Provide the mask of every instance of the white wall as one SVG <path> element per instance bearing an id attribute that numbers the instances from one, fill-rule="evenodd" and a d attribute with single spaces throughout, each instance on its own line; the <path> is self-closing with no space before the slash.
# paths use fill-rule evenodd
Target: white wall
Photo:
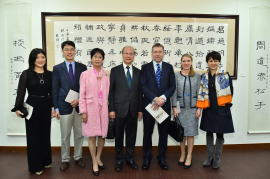
<path id="1" fill-rule="evenodd" d="M 247 134 L 248 114 L 248 92 L 249 58 L 249 8 L 261 5 L 270 6 L 270 0 L 264 0 L 203 0 L 205 1 L 197 0 L 169 0 L 165 1 L 151 0 L 94 0 L 22 0 L 23 2 L 32 3 L 32 48 L 42 47 L 41 16 L 41 12 L 117 12 L 160 13 L 183 13 L 206 14 L 233 14 L 240 15 L 239 34 L 238 79 L 233 81 L 234 89 L 234 94 L 232 112 L 234 123 L 235 133 L 225 135 L 226 144 L 262 143 L 269 143 L 270 134 Z M 0 60 L 0 111 L 0 146 L 26 146 L 26 141 L 25 136 L 6 136 L 6 113 L 10 112 L 10 108 L 6 108 L 7 96 L 7 87 L 6 89 L 8 71 L 6 70 L 8 61 L 5 56 L 5 39 L 4 4 L 16 0 L 0 0 L 0 52 L 2 58 Z M 51 136 L 52 146 L 60 146 L 60 131 L 59 123 L 53 118 L 51 132 Z M 137 146 L 142 146 L 143 128 L 142 120 L 138 124 Z M 195 139 L 195 145 L 201 145 L 205 144 L 205 133 L 199 130 L 199 135 Z M 158 145 L 158 135 L 156 127 L 153 136 L 153 145 Z M 246 71 L 247 76 L 242 78 L 239 74 Z M 178 145 L 178 144 L 169 139 L 169 145 Z M 107 141 L 106 146 L 114 146 L 113 142 Z M 265 17 L 265 22 L 269 22 L 269 17 Z M 87 145 L 87 138 L 84 144 Z"/>

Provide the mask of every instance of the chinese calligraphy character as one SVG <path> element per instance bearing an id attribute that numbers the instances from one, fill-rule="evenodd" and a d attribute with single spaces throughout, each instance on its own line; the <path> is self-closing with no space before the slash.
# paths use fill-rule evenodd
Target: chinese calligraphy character
<path id="1" fill-rule="evenodd" d="M 261 58 L 257 59 L 257 64 L 262 65 L 263 65 L 263 62 L 264 58 L 263 57 L 259 57 Z"/>
<path id="2" fill-rule="evenodd" d="M 88 24 L 90 25 L 86 24 L 85 27 L 86 30 L 89 31 L 93 31 L 93 25 Z"/>
<path id="3" fill-rule="evenodd" d="M 196 32 L 203 32 L 204 31 L 204 27 L 198 26 L 196 30 Z"/>
<path id="4" fill-rule="evenodd" d="M 100 43 L 100 41 L 103 45 L 104 40 L 105 42 L 104 37 L 97 37 L 97 43 Z"/>
<path id="5" fill-rule="evenodd" d="M 88 67 L 92 67 L 92 61 L 88 61 L 86 66 Z"/>
<path id="6" fill-rule="evenodd" d="M 178 33 L 182 30 L 181 25 L 176 25 L 176 28 L 174 30 L 178 32 Z"/>
<path id="7" fill-rule="evenodd" d="M 187 30 L 184 32 L 193 32 L 193 25 L 187 25 Z"/>
<path id="8" fill-rule="evenodd" d="M 256 79 L 262 81 L 265 80 L 265 78 L 266 74 L 264 73 L 258 73 L 258 75 L 257 76 L 259 77 Z"/>
<path id="9" fill-rule="evenodd" d="M 24 58 L 21 56 L 16 56 L 15 58 L 14 56 L 14 61 L 20 61 L 24 62 Z"/>
<path id="10" fill-rule="evenodd" d="M 183 44 L 182 40 L 183 39 L 179 37 L 175 37 L 175 42 L 173 43 L 179 44 Z"/>
<path id="11" fill-rule="evenodd" d="M 224 26 L 219 26 L 216 33 L 224 33 Z"/>
<path id="12" fill-rule="evenodd" d="M 192 37 L 187 37 L 186 40 L 188 41 L 187 45 L 191 44 L 192 46 L 192 39 L 193 41 Z"/>
<path id="13" fill-rule="evenodd" d="M 141 42 L 142 44 L 145 43 L 151 43 L 149 42 L 148 42 L 148 38 L 142 38 Z"/>
<path id="14" fill-rule="evenodd" d="M 165 25 L 163 31 L 170 31 L 171 30 L 171 26 L 170 28 L 171 25 Z"/>
<path id="15" fill-rule="evenodd" d="M 257 44 L 257 49 L 255 50 L 261 49 L 265 50 L 265 41 L 258 41 Z"/>
<path id="16" fill-rule="evenodd" d="M 267 89 L 256 89 L 255 94 L 256 92 L 259 96 L 260 93 L 266 93 L 264 91 Z"/>
<path id="17" fill-rule="evenodd" d="M 131 37 L 130 40 L 131 38 L 131 43 L 138 43 L 138 41 L 137 37 Z"/>
<path id="18" fill-rule="evenodd" d="M 148 56 L 148 54 L 147 50 L 143 50 L 141 56 Z"/>
<path id="19" fill-rule="evenodd" d="M 203 42 L 203 38 L 202 37 L 197 39 L 196 40 L 195 44 L 199 44 L 204 45 Z"/>
<path id="20" fill-rule="evenodd" d="M 81 30 L 81 24 L 75 24 L 74 27 L 74 29 Z"/>
<path id="21" fill-rule="evenodd" d="M 138 25 L 132 25 L 131 27 L 131 31 L 137 31 L 138 29 Z"/>
<path id="22" fill-rule="evenodd" d="M 160 26 L 156 24 L 154 27 L 155 28 L 151 30 L 156 31 L 162 30 L 159 28 Z"/>
<path id="23" fill-rule="evenodd" d="M 214 44 L 215 40 L 216 39 L 212 37 L 207 39 L 207 44 Z"/>
<path id="24" fill-rule="evenodd" d="M 179 49 L 177 49 L 174 55 L 175 55 L 179 56 L 177 57 L 182 56 L 182 51 Z"/>
<path id="25" fill-rule="evenodd" d="M 91 55 L 91 53 L 92 49 L 87 49 L 87 55 Z"/>
<path id="26" fill-rule="evenodd" d="M 109 32 L 111 32 L 114 28 L 115 30 L 115 24 L 111 24 L 113 23 L 109 24 L 108 23 Z"/>
<path id="27" fill-rule="evenodd" d="M 160 37 L 155 37 L 153 38 L 154 42 L 155 43 L 159 43 Z"/>
<path id="28" fill-rule="evenodd" d="M 148 25 L 144 24 L 141 28 L 141 30 L 146 31 L 146 30 L 151 31 L 148 29 Z"/>
<path id="29" fill-rule="evenodd" d="M 114 49 L 111 49 L 109 53 L 107 54 L 112 55 L 114 56 L 116 53 L 115 54 Z"/>
<path id="30" fill-rule="evenodd" d="M 110 61 L 110 63 L 108 67 L 115 67 L 116 65 L 116 61 L 112 61 L 114 60 Z"/>
<path id="31" fill-rule="evenodd" d="M 219 38 L 217 44 L 225 45 L 225 43 L 224 38 Z"/>
<path id="32" fill-rule="evenodd" d="M 171 38 L 169 37 L 167 37 L 162 40 L 164 40 L 164 44 L 172 45 L 171 42 Z"/>
<path id="33" fill-rule="evenodd" d="M 82 50 L 76 50 L 75 55 L 77 56 L 81 56 L 81 54 Z"/>
<path id="34" fill-rule="evenodd" d="M 97 26 L 96 30 L 100 29 L 104 31 L 106 31 L 106 29 L 104 29 L 104 25 L 100 24 L 102 25 L 97 25 Z"/>
<path id="35" fill-rule="evenodd" d="M 181 63 L 180 62 L 176 62 L 175 64 L 174 62 L 174 68 L 181 68 Z"/>
<path id="36" fill-rule="evenodd" d="M 75 37 L 74 40 L 75 43 L 82 43 L 82 37 Z"/>
<path id="37" fill-rule="evenodd" d="M 125 24 L 122 24 L 120 28 L 120 32 L 125 32 Z"/>
<path id="38" fill-rule="evenodd" d="M 215 30 L 214 26 L 210 26 L 207 28 L 207 32 L 215 32 Z"/>
<path id="39" fill-rule="evenodd" d="M 124 35 L 123 37 L 119 37 L 119 43 L 122 43 L 127 42 L 126 37 Z"/>
<path id="40" fill-rule="evenodd" d="M 169 55 L 170 57 L 171 50 L 164 50 L 165 55 Z"/>
<path id="41" fill-rule="evenodd" d="M 86 42 L 93 42 L 93 41 L 92 37 L 86 37 Z"/>
<path id="42" fill-rule="evenodd" d="M 108 37 L 108 44 L 111 44 L 109 43 L 114 44 L 116 40 L 115 36 L 111 36 L 113 37 Z"/>
<path id="43" fill-rule="evenodd" d="M 204 53 L 201 51 L 196 51 L 196 57 L 203 57 Z"/>
<path id="44" fill-rule="evenodd" d="M 261 109 L 262 106 L 267 105 L 262 103 L 264 102 L 262 101 L 257 103 L 260 103 L 258 105 L 254 105 L 257 107 L 259 108 L 255 108 L 256 110 Z"/>
<path id="45" fill-rule="evenodd" d="M 19 79 L 21 74 L 23 73 L 21 72 L 14 72 L 15 76 L 15 79 Z"/>
<path id="46" fill-rule="evenodd" d="M 24 44 L 24 40 L 22 39 L 18 39 L 18 41 L 13 41 L 13 45 L 16 46 L 20 46 L 24 48 L 25 50 L 26 48 L 22 45 Z M 59 35 L 57 34 L 56 34 L 57 36 Z M 58 38 L 58 40 L 59 40 L 59 39 Z M 57 41 L 57 40 L 56 39 L 56 41 Z"/>

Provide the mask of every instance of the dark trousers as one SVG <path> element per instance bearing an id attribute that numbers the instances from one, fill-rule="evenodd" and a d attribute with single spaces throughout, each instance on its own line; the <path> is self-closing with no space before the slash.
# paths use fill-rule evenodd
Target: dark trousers
<path id="1" fill-rule="evenodd" d="M 126 117 L 124 118 L 115 118 L 114 122 L 115 128 L 115 141 L 116 161 L 119 162 L 124 162 L 122 161 L 127 160 L 129 161 L 134 160 L 134 154 L 135 146 L 137 131 L 137 125 L 138 121 L 137 117 L 132 117 L 130 110 L 129 111 Z M 126 151 L 124 156 L 123 148 L 124 132 L 126 132 Z"/>
<path id="2" fill-rule="evenodd" d="M 146 111 L 144 112 L 143 121 L 144 127 L 143 146 L 143 154 L 144 160 L 146 160 L 150 161 L 152 158 L 152 137 L 154 126 L 156 121 L 151 115 L 151 114 Z M 162 161 L 166 159 L 167 142 L 168 138 L 168 134 L 170 123 L 170 115 L 168 118 L 164 120 L 161 124 L 158 124 L 159 141 L 158 148 L 158 155 L 157 157 L 158 161 Z"/>
<path id="3" fill-rule="evenodd" d="M 51 128 L 51 113 L 50 108 L 44 111 L 39 111 L 34 109 L 31 117 L 29 120 L 25 119 L 26 126 L 27 142 L 27 148 L 28 168 L 29 172 L 36 173 L 34 172 L 39 172 L 43 170 L 44 166 L 50 165 L 52 163 L 51 148 L 50 138 Z"/>

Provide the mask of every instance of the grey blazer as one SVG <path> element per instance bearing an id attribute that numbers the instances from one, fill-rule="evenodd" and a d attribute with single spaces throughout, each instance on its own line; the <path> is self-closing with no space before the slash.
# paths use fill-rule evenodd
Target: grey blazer
<path id="1" fill-rule="evenodd" d="M 180 103 L 180 108 L 185 108 L 185 100 L 184 102 L 185 91 L 184 91 L 186 83 L 186 80 L 189 80 L 190 87 L 191 93 L 189 96 L 190 96 L 190 103 L 191 101 L 190 107 L 192 108 L 196 108 L 198 94 L 200 86 L 201 80 L 201 76 L 200 74 L 195 72 L 195 74 L 193 77 L 187 76 L 182 75 L 181 71 L 176 73 L 175 72 L 176 88 L 176 89 L 172 97 L 172 106 L 174 107 L 178 106 L 176 104 L 178 100 Z"/>

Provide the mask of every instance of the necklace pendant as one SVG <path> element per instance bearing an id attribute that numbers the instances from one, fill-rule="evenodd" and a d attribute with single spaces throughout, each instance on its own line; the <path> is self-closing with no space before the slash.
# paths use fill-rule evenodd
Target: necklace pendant
<path id="1" fill-rule="evenodd" d="M 40 79 L 40 84 L 44 84 L 44 80 L 42 79 Z"/>

